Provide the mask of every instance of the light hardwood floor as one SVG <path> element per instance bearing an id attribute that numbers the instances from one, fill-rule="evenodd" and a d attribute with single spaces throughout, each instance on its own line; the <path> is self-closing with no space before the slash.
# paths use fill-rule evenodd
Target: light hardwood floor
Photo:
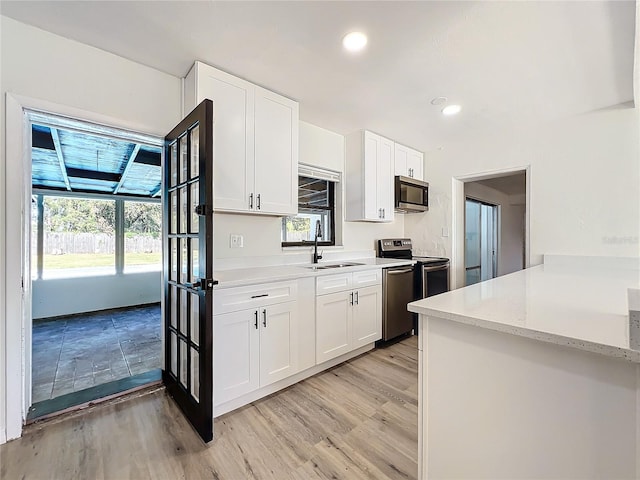
<path id="1" fill-rule="evenodd" d="M 128 401 L 95 408 L 87 413 L 43 426 L 32 426 L 22 438 L 0 446 L 0 479 L 44 478 L 61 479 L 213 479 L 228 480 L 257 479 L 300 480 L 323 479 L 415 479 L 417 475 L 417 349 L 416 336 L 383 349 L 377 349 L 306 380 L 278 393 L 216 419 L 214 429 L 215 441 L 204 445 L 163 390 Z"/>

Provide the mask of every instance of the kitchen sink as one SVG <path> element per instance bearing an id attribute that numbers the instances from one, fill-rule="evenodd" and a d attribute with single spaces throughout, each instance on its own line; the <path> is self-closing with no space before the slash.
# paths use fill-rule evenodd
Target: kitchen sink
<path id="1" fill-rule="evenodd" d="M 304 267 L 306 268 L 314 270 L 321 270 L 338 268 L 342 268 L 346 267 L 363 265 L 365 265 L 361 263 L 351 262 L 341 262 L 343 263 L 331 264 L 321 264 L 309 266 Z"/>

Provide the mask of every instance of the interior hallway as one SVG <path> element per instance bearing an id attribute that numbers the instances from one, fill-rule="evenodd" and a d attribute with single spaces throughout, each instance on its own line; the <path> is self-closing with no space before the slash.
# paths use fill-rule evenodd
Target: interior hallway
<path id="1" fill-rule="evenodd" d="M 157 369 L 162 367 L 161 334 L 161 317 L 160 304 L 149 305 L 33 321 L 33 382 L 32 399 L 34 403 L 109 382 Z"/>
<path id="2" fill-rule="evenodd" d="M 0 479 L 22 478 L 171 479 L 180 478 L 234 480 L 251 479 L 345 479 L 416 479 L 417 472 L 417 337 L 410 337 L 397 344 L 365 354 L 215 420 L 215 441 L 205 446 L 172 401 L 162 390 L 133 400 L 95 408 L 91 411 L 50 424 L 29 426 L 23 437 L 0 447 Z"/>

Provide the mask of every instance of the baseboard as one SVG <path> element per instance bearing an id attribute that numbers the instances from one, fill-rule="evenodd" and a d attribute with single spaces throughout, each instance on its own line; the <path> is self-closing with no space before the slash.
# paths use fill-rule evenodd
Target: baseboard
<path id="1" fill-rule="evenodd" d="M 4 427 L 1 427 L 0 430 L 0 445 L 6 443 L 7 440 L 6 435 L 6 431 Z"/>
<path id="2" fill-rule="evenodd" d="M 214 405 L 214 417 L 220 416 L 279 391 L 301 381 L 369 351 L 375 347 L 374 342 L 345 354 L 312 367 L 289 377 L 246 394 L 242 396 L 218 405 Z"/>

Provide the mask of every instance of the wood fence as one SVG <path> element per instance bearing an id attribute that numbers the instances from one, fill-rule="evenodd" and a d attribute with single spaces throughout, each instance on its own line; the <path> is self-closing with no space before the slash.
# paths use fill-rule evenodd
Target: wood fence
<path id="1" fill-rule="evenodd" d="M 78 233 L 62 232 L 60 233 L 45 233 L 44 246 L 44 254 L 90 254 L 115 253 L 115 235 L 88 233 Z M 162 251 L 162 239 L 144 235 L 137 235 L 132 237 L 125 237 L 125 253 L 154 253 Z"/>

